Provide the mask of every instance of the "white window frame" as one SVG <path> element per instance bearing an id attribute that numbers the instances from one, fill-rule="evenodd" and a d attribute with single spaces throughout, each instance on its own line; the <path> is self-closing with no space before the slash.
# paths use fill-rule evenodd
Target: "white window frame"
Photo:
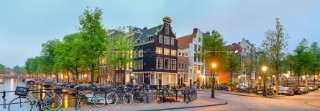
<path id="1" fill-rule="evenodd" d="M 176 50 L 172 49 L 171 50 L 171 56 L 176 56 L 177 55 L 176 52 L 177 54 Z"/>
<path id="2" fill-rule="evenodd" d="M 164 44 L 170 45 L 170 38 L 166 36 L 164 38 Z"/>
<path id="3" fill-rule="evenodd" d="M 159 35 L 159 43 L 163 43 L 164 41 L 163 36 L 161 35 Z"/>
<path id="4" fill-rule="evenodd" d="M 176 63 L 177 63 L 176 59 L 171 59 L 171 70 L 176 70 Z"/>
<path id="5" fill-rule="evenodd" d="M 170 58 L 164 58 L 164 63 L 163 61 L 164 65 L 164 69 L 166 70 L 170 70 L 171 69 L 170 66 L 171 63 Z M 168 66 L 166 68 L 166 64 L 165 61 L 168 60 L 168 65 L 167 63 Z"/>
<path id="6" fill-rule="evenodd" d="M 164 48 L 164 55 L 170 55 L 170 49 L 166 48 Z"/>
<path id="7" fill-rule="evenodd" d="M 171 45 L 174 45 L 174 42 L 175 38 L 171 38 Z"/>
<path id="8" fill-rule="evenodd" d="M 161 57 L 157 57 L 156 64 L 156 68 L 159 69 L 164 69 L 163 68 L 163 58 Z M 160 66 L 159 68 L 158 67 L 158 59 L 162 59 L 159 61 L 161 61 Z"/>

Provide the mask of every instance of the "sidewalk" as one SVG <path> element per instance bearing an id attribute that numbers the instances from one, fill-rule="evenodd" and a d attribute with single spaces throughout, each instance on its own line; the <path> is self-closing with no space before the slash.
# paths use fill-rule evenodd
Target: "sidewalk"
<path id="1" fill-rule="evenodd" d="M 202 94 L 198 94 L 198 99 L 194 101 L 193 101 L 188 104 L 184 102 L 163 103 L 159 104 L 160 103 L 151 103 L 147 104 L 141 103 L 134 103 L 130 105 L 121 104 L 113 105 L 108 106 L 108 105 L 101 108 L 97 108 L 93 106 L 89 106 L 81 107 L 80 109 L 76 110 L 74 108 L 74 107 L 69 108 L 61 109 L 61 111 L 138 111 L 136 110 L 143 111 L 149 110 L 147 111 L 154 110 L 166 110 L 185 109 L 189 108 L 206 107 L 222 105 L 225 105 L 229 102 L 219 99 L 213 99 L 208 96 L 209 95 L 203 96 Z"/>
<path id="2" fill-rule="evenodd" d="M 305 102 L 305 103 L 312 106 L 317 107 L 319 108 L 320 106 L 320 99 L 316 99 L 311 101 Z"/>

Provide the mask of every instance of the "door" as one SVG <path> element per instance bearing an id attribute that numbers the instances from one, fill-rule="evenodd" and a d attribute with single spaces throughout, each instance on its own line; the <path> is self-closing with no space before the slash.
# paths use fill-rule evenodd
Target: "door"
<path id="1" fill-rule="evenodd" d="M 146 85 L 150 85 L 150 73 L 144 73 L 144 82 Z"/>

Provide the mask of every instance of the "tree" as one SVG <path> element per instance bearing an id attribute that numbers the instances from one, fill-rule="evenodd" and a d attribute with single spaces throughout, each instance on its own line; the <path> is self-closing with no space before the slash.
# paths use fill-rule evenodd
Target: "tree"
<path id="1" fill-rule="evenodd" d="M 13 72 L 18 75 L 22 75 L 25 74 L 25 70 L 23 66 L 16 65 L 15 67 L 14 65 Z"/>
<path id="2" fill-rule="evenodd" d="M 28 58 L 25 63 L 25 69 L 27 74 L 31 74 L 32 73 L 30 68 L 31 66 L 30 67 L 31 61 L 35 58 Z"/>
<path id="3" fill-rule="evenodd" d="M 32 75 L 34 75 L 38 76 L 39 73 L 41 73 L 40 66 L 41 58 L 42 57 L 38 56 L 36 57 L 32 59 L 31 59 L 29 67 L 29 69 Z"/>
<path id="4" fill-rule="evenodd" d="M 297 74 L 298 78 L 298 85 L 300 85 L 300 77 L 303 72 L 306 76 L 307 74 L 307 70 L 309 66 L 309 63 L 312 62 L 311 58 L 310 53 L 308 50 L 307 44 L 307 40 L 305 39 L 303 39 L 299 44 L 294 51 L 294 55 L 292 56 L 293 64 L 293 71 Z"/>
<path id="5" fill-rule="evenodd" d="M 232 81 L 233 77 L 233 73 L 235 73 L 241 71 L 241 61 L 239 57 L 240 56 L 235 55 L 234 50 L 231 50 L 231 53 L 228 53 L 227 56 L 227 62 L 225 63 L 227 63 L 226 67 L 227 65 L 226 69 L 230 72 L 230 78 L 231 76 L 230 80 L 230 84 L 231 84 L 234 82 Z"/>
<path id="6" fill-rule="evenodd" d="M 221 36 L 217 31 L 213 30 L 211 35 L 203 37 L 202 50 L 203 57 L 205 61 L 206 66 L 211 69 L 212 69 L 212 65 L 210 64 L 214 63 L 217 64 L 218 67 L 215 68 L 219 69 L 223 69 L 225 67 L 223 63 L 223 62 L 225 59 L 225 51 L 226 53 L 224 46 L 226 42 L 224 40 Z M 214 75 L 212 75 L 212 87 L 211 98 L 215 98 L 214 93 L 214 86 L 215 84 Z M 212 74 L 214 73 L 212 70 Z"/>
<path id="7" fill-rule="evenodd" d="M 120 29 L 118 29 L 117 34 L 113 37 L 115 38 L 107 37 L 106 45 L 106 49 L 105 56 L 107 58 L 106 60 L 106 64 L 109 64 L 110 67 L 107 67 L 111 70 L 118 69 L 122 70 L 122 69 L 126 68 L 126 65 L 132 62 L 133 62 L 133 53 L 134 43 L 133 39 L 127 39 L 127 37 L 125 37 L 124 31 Z M 130 65 L 129 67 L 131 67 Z"/>
<path id="8" fill-rule="evenodd" d="M 94 82 L 95 70 L 97 69 L 99 58 L 103 56 L 105 49 L 106 34 L 101 23 L 102 17 L 101 18 L 102 13 L 101 9 L 96 8 L 93 13 L 88 10 L 85 10 L 82 16 L 80 16 L 80 26 L 81 24 L 80 31 L 81 36 L 80 41 L 84 44 L 81 44 L 81 54 L 84 62 L 87 66 L 91 74 L 91 84 L 95 83 Z"/>
<path id="9" fill-rule="evenodd" d="M 83 68 L 84 66 L 84 65 L 81 61 L 81 44 L 80 37 L 81 37 L 80 33 L 74 33 L 64 36 L 63 41 L 64 42 L 59 42 L 55 51 L 55 52 L 57 56 L 57 62 L 58 66 L 56 66 L 62 68 L 60 69 L 65 69 L 71 71 L 71 73 L 76 75 L 76 84 L 78 84 L 79 80 L 79 74 L 82 66 Z"/>
<path id="10" fill-rule="evenodd" d="M 60 41 L 57 39 L 53 39 L 55 40 L 49 40 L 45 43 L 42 44 L 41 59 L 40 63 L 41 65 L 40 67 L 42 72 L 47 75 L 51 75 L 53 72 L 54 74 L 56 62 L 57 56 L 55 52 L 57 45 Z"/>
<path id="11" fill-rule="evenodd" d="M 287 46 L 287 42 L 288 36 L 283 33 L 283 27 L 280 22 L 278 17 L 277 19 L 276 17 L 276 30 L 274 31 L 270 30 L 266 32 L 265 36 L 266 36 L 265 40 L 263 40 L 262 47 L 267 57 L 267 58 L 270 62 L 271 67 L 275 68 L 274 69 L 276 80 L 276 90 L 277 90 L 276 94 L 278 94 L 279 87 L 279 74 L 281 73 L 280 70 L 280 66 L 285 55 L 284 50 L 285 50 Z"/>
<path id="12" fill-rule="evenodd" d="M 4 74 L 5 72 L 5 66 L 2 64 L 0 64 L 0 74 Z"/>
<path id="13" fill-rule="evenodd" d="M 313 42 L 311 45 L 310 50 L 312 54 L 311 56 L 313 61 L 311 62 L 310 71 L 312 72 L 313 76 L 313 84 L 315 84 L 316 78 L 315 80 L 315 75 L 319 72 L 320 68 L 320 49 L 317 42 Z"/>

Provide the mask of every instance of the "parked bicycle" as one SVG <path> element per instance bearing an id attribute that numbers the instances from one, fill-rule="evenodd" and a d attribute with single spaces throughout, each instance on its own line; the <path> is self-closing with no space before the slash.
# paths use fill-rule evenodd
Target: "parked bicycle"
<path id="1" fill-rule="evenodd" d="M 149 103 L 148 88 L 144 85 L 142 86 L 138 86 L 137 88 L 133 88 L 132 91 L 133 96 L 134 100 L 135 100 L 145 103 Z"/>
<path id="2" fill-rule="evenodd" d="M 197 94 L 196 89 L 191 87 L 191 88 L 186 89 L 184 93 L 185 93 L 185 102 L 188 103 L 197 99 Z"/>
<path id="3" fill-rule="evenodd" d="M 81 87 L 75 89 L 77 90 L 76 92 L 76 96 L 75 109 L 79 109 L 81 106 L 80 102 L 88 103 L 86 104 L 90 103 L 96 106 L 97 107 L 101 108 L 102 107 L 105 105 L 106 101 L 103 95 L 102 95 L 92 88 L 90 93 L 86 94 L 85 92 L 85 88 Z"/>
<path id="4" fill-rule="evenodd" d="M 127 104 L 131 104 L 133 101 L 133 94 L 128 91 L 126 87 L 127 86 L 124 86 L 120 88 L 119 89 L 118 91 L 116 87 L 114 87 L 111 89 L 111 93 L 110 91 L 106 96 L 106 98 L 107 104 L 114 105 L 112 104 L 117 104 L 117 103 L 120 98 L 123 102 L 123 103 Z"/>
<path id="5" fill-rule="evenodd" d="M 162 88 L 156 89 L 156 93 L 154 95 L 155 98 L 154 98 L 160 105 L 160 103 L 164 103 L 166 100 L 170 102 L 170 103 L 173 102 L 174 96 L 172 92 L 171 94 L 171 90 L 170 92 L 169 87 L 167 87 L 163 89 Z"/>
<path id="6" fill-rule="evenodd" d="M 60 107 L 61 109 L 62 102 L 62 98 L 59 93 L 51 92 L 52 91 L 47 91 L 41 92 L 43 91 L 37 92 L 31 92 L 37 90 L 30 90 L 27 88 L 18 86 L 15 91 L 15 95 L 19 96 L 15 98 L 10 102 L 8 107 L 9 111 L 30 111 L 32 110 L 34 105 L 37 105 L 35 106 L 41 108 L 47 108 L 48 111 L 49 110 L 58 110 Z M 39 101 L 31 94 L 33 93 L 40 93 L 40 95 L 44 96 L 44 99 L 41 99 Z M 59 90 L 61 89 L 58 89 L 55 91 Z M 41 96 L 39 97 L 41 98 Z"/>

